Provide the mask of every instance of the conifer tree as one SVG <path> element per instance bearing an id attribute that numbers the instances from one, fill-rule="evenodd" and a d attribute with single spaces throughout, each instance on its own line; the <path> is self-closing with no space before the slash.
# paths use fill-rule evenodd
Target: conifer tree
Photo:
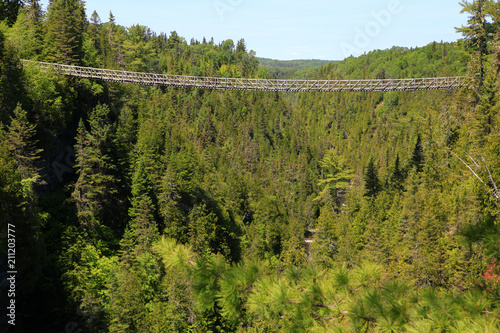
<path id="1" fill-rule="evenodd" d="M 334 150 L 330 150 L 325 155 L 320 164 L 323 173 L 323 177 L 317 185 L 325 187 L 323 189 L 315 200 L 320 200 L 331 205 L 332 210 L 337 209 L 343 192 L 345 190 L 349 187 L 349 182 L 353 175 L 353 170 L 347 169 L 343 160 Z"/>
<path id="2" fill-rule="evenodd" d="M 29 20 L 34 23 L 41 23 L 43 12 L 39 2 L 39 0 L 29 0 L 25 2 L 27 3 L 27 8 L 28 16 Z"/>
<path id="3" fill-rule="evenodd" d="M 79 176 L 72 195 L 76 203 L 79 218 L 81 225 L 94 231 L 100 227 L 102 222 L 119 229 L 121 222 L 116 220 L 121 218 L 116 200 L 116 179 L 114 175 L 115 165 L 111 157 L 112 130 L 112 126 L 109 120 L 109 108 L 104 105 L 99 105 L 91 112 L 89 122 L 91 131 L 87 131 L 82 120 L 79 123 L 75 149 L 77 162 L 76 167 Z M 107 207 L 113 207 L 113 211 L 108 210 Z"/>
<path id="4" fill-rule="evenodd" d="M 18 270 L 26 272 L 26 277 L 24 280 L 25 293 L 32 290 L 28 289 L 34 287 L 40 274 L 41 264 L 41 246 L 43 245 L 39 237 L 41 219 L 43 214 L 38 205 L 38 197 L 35 191 L 35 184 L 39 183 L 40 176 L 39 169 L 36 164 L 43 149 L 37 149 L 36 132 L 36 125 L 31 124 L 27 118 L 27 112 L 23 110 L 19 103 L 15 110 L 10 124 L 7 128 L 7 133 L 6 137 L 8 145 L 17 165 L 17 173 L 20 177 L 17 184 L 18 190 L 16 201 L 17 209 L 12 212 L 15 215 L 17 210 L 17 216 L 10 216 L 14 218 L 7 222 L 15 224 L 16 228 L 15 232 L 18 237 L 16 252 L 19 257 L 25 258 L 18 266 Z"/>
<path id="5" fill-rule="evenodd" d="M 94 46 L 95 50 L 100 50 L 100 46 L 99 39 L 102 29 L 102 22 L 96 10 L 92 14 L 88 27 L 89 34 Z"/>
<path id="6" fill-rule="evenodd" d="M 22 59 L 33 59 L 41 52 L 42 42 L 42 32 L 41 19 L 38 15 L 36 7 L 32 8 L 27 12 L 23 11 L 19 13 L 18 19 L 11 29 L 9 30 L 8 37 L 14 47 L 16 48 L 17 52 Z"/>
<path id="7" fill-rule="evenodd" d="M 101 49 L 104 56 L 106 68 L 111 68 L 115 67 L 124 68 L 126 67 L 125 58 L 124 60 L 123 44 L 124 34 L 121 27 L 116 25 L 115 17 L 110 10 L 109 17 L 109 23 L 107 27 L 107 30 L 103 29 L 101 36 Z"/>
<path id="8" fill-rule="evenodd" d="M 207 251 L 214 252 L 220 249 L 221 241 L 220 237 L 221 235 L 220 224 L 219 219 L 215 213 L 210 211 L 205 203 L 201 204 L 201 205 L 193 207 L 189 217 L 190 221 L 190 234 L 191 238 L 190 242 L 193 246 L 194 250 L 200 252 Z"/>
<path id="9" fill-rule="evenodd" d="M 494 34 L 493 37 L 493 45 L 492 49 L 493 53 L 492 70 L 497 78 L 500 73 L 500 2 L 495 1 L 491 4 L 490 11 L 492 17 L 493 23 L 492 21 Z"/>
<path id="10" fill-rule="evenodd" d="M 3 0 L 0 4 L 0 21 L 6 20 L 8 25 L 11 26 L 15 23 L 18 16 L 19 11 L 22 9 L 24 4 L 22 0 Z"/>
<path id="11" fill-rule="evenodd" d="M 1 225 L 4 226 L 17 219 L 16 214 L 18 214 L 18 200 L 17 196 L 19 192 L 21 175 L 20 177 L 18 166 L 9 146 L 5 130 L 0 123 L 0 217 Z"/>
<path id="12" fill-rule="evenodd" d="M 322 267 L 332 267 L 334 262 L 334 257 L 338 252 L 339 242 L 339 238 L 346 235 L 341 235 L 340 230 L 339 230 L 341 226 L 339 221 L 335 219 L 334 211 L 330 209 L 326 209 L 327 205 L 321 209 L 321 213 L 316 223 L 317 232 L 314 236 L 314 241 L 311 246 L 312 247 L 311 254 L 314 262 Z"/>
<path id="13" fill-rule="evenodd" d="M 46 30 L 44 50 L 43 55 L 46 61 L 64 64 L 79 65 L 83 56 L 83 34 L 85 30 L 85 6 L 83 1 L 79 0 L 52 0 L 48 10 L 48 19 L 46 25 Z"/>
<path id="14" fill-rule="evenodd" d="M 23 83 L 24 77 L 21 63 L 18 56 L 13 48 L 6 41 L 4 34 L 0 30 L 0 122 L 7 124 L 10 120 L 10 116 L 23 95 L 24 91 Z"/>
<path id="15" fill-rule="evenodd" d="M 412 155 L 410 161 L 410 168 L 415 167 L 417 173 L 423 171 L 424 161 L 425 163 L 423 147 L 420 134 L 418 134 L 417 138 Z"/>
<path id="16" fill-rule="evenodd" d="M 381 189 L 381 187 L 378 175 L 378 171 L 375 165 L 375 163 L 373 157 L 371 157 L 365 172 L 364 178 L 365 184 L 365 192 L 364 196 L 370 197 L 374 197 L 378 194 Z"/>
<path id="17" fill-rule="evenodd" d="M 162 178 L 160 192 L 158 196 L 159 206 L 159 212 L 164 222 L 165 228 L 164 233 L 170 237 L 184 244 L 189 243 L 189 227 L 187 218 L 181 209 L 181 207 L 186 205 L 182 203 L 182 190 L 175 178 L 173 171 L 169 168 L 166 169 L 165 174 Z"/>
<path id="18" fill-rule="evenodd" d="M 19 103 L 14 111 L 14 115 L 8 128 L 8 139 L 9 145 L 17 162 L 21 176 L 25 179 L 29 178 L 33 178 L 39 174 L 36 166 L 36 162 L 39 158 L 42 150 L 36 148 L 37 141 L 35 140 L 36 130 L 36 125 L 29 123 L 27 116 L 27 112 L 23 110 Z"/>
<path id="19" fill-rule="evenodd" d="M 151 246 L 158 236 L 158 230 L 155 218 L 155 206 L 151 198 L 152 194 L 152 186 L 146 172 L 145 163 L 142 158 L 137 162 L 132 183 L 132 190 L 131 207 L 129 210 L 130 221 L 122 241 L 122 249 L 124 252 L 124 259 L 130 263 L 132 259 L 151 249 Z"/>
<path id="20" fill-rule="evenodd" d="M 390 175 L 389 182 L 390 187 L 391 187 L 397 190 L 402 190 L 403 186 L 404 178 L 404 174 L 400 164 L 400 161 L 399 154 L 397 154 L 396 159 L 394 163 L 394 166 Z"/>
<path id="21" fill-rule="evenodd" d="M 455 29 L 462 34 L 467 45 L 472 51 L 471 58 L 469 62 L 469 75 L 472 79 L 472 88 L 474 96 L 474 104 L 479 103 L 479 95 L 483 86 L 485 74 L 486 58 L 488 54 L 488 43 L 492 37 L 492 26 L 488 19 L 488 10 L 491 6 L 493 0 L 472 0 L 472 2 L 465 0 L 460 3 L 462 7 L 461 13 L 469 13 L 468 25 Z"/>
<path id="22" fill-rule="evenodd" d="M 109 307 L 109 313 L 112 319 L 108 328 L 109 332 L 136 332 L 141 331 L 141 324 L 144 320 L 146 314 L 146 310 L 144 296 L 141 290 L 141 282 L 135 271 L 124 266 L 121 266 L 115 275 L 115 281 L 113 281 L 113 288 L 111 294 L 111 301 Z"/>

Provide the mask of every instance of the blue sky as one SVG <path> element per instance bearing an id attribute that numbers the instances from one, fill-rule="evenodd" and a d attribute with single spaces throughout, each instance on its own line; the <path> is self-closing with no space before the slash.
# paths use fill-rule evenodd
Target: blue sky
<path id="1" fill-rule="evenodd" d="M 460 13 L 461 7 L 458 0 L 307 0 L 175 0 L 143 0 L 139 1 L 119 0 L 85 0 L 88 18 L 95 9 L 100 16 L 102 22 L 107 22 L 111 10 L 118 24 L 128 27 L 134 24 L 146 25 L 158 33 L 175 31 L 189 42 L 193 38 L 200 40 L 213 37 L 216 43 L 229 39 L 237 40 L 244 38 L 248 48 L 255 51 L 258 57 L 286 60 L 295 59 L 315 59 L 340 60 L 352 54 L 357 55 L 377 49 L 386 49 L 395 45 L 410 47 L 423 46 L 433 41 L 454 41 L 461 37 L 453 29 L 466 23 L 467 15 Z M 49 0 L 43 0 L 44 9 Z"/>

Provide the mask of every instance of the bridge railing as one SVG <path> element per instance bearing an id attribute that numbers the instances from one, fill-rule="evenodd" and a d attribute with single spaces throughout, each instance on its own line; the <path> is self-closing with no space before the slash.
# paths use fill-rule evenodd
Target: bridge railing
<path id="1" fill-rule="evenodd" d="M 148 85 L 168 86 L 225 90 L 275 91 L 281 91 L 298 92 L 302 91 L 329 92 L 342 92 L 381 91 L 407 91 L 449 89 L 457 89 L 465 86 L 465 77 L 448 77 L 426 78 L 398 79 L 354 80 L 292 80 L 270 79 L 227 78 L 213 77 L 201 77 L 134 72 L 84 67 L 23 60 L 23 62 L 33 64 L 42 69 L 52 69 L 65 75 L 87 79 Z"/>

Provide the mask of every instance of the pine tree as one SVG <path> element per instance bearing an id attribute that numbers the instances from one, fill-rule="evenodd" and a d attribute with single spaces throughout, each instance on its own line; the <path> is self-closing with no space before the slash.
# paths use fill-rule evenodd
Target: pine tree
<path id="1" fill-rule="evenodd" d="M 320 200 L 331 205 L 332 210 L 338 209 L 338 206 L 344 192 L 349 186 L 349 182 L 353 176 L 353 170 L 347 169 L 343 160 L 335 151 L 331 150 L 325 154 L 323 160 L 319 163 L 322 169 L 323 177 L 318 183 L 319 186 L 325 186 L 316 199 L 314 200 Z"/>

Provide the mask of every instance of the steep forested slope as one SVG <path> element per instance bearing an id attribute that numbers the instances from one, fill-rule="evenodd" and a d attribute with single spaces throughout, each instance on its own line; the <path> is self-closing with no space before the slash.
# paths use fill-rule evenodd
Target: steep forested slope
<path id="1" fill-rule="evenodd" d="M 494 331 L 499 328 L 499 197 L 495 181 L 500 178 L 500 153 L 498 149 L 500 29 L 499 1 L 477 1 L 464 8 L 473 15 L 463 30 L 465 41 L 454 43 L 433 43 L 418 49 L 393 48 L 321 66 L 308 73 L 322 79 L 392 78 L 469 75 L 469 86 L 459 91 L 439 91 L 368 93 L 276 93 L 148 87 L 75 79 L 21 65 L 20 58 L 136 71 L 229 77 L 270 77 L 243 41 L 187 41 L 174 32 L 158 35 L 141 24 L 126 28 L 117 24 L 112 14 L 104 24 L 96 13 L 86 19 L 83 1 L 54 0 L 44 15 L 35 0 L 0 24 L 0 217 L 3 229 L 14 223 L 17 234 L 17 330 L 29 332 L 63 331 L 68 324 L 85 332 L 126 332 L 399 331 Z M 2 271 L 6 266 L 7 239 L 1 238 Z M 475 30 L 478 21 L 489 23 Z"/>

